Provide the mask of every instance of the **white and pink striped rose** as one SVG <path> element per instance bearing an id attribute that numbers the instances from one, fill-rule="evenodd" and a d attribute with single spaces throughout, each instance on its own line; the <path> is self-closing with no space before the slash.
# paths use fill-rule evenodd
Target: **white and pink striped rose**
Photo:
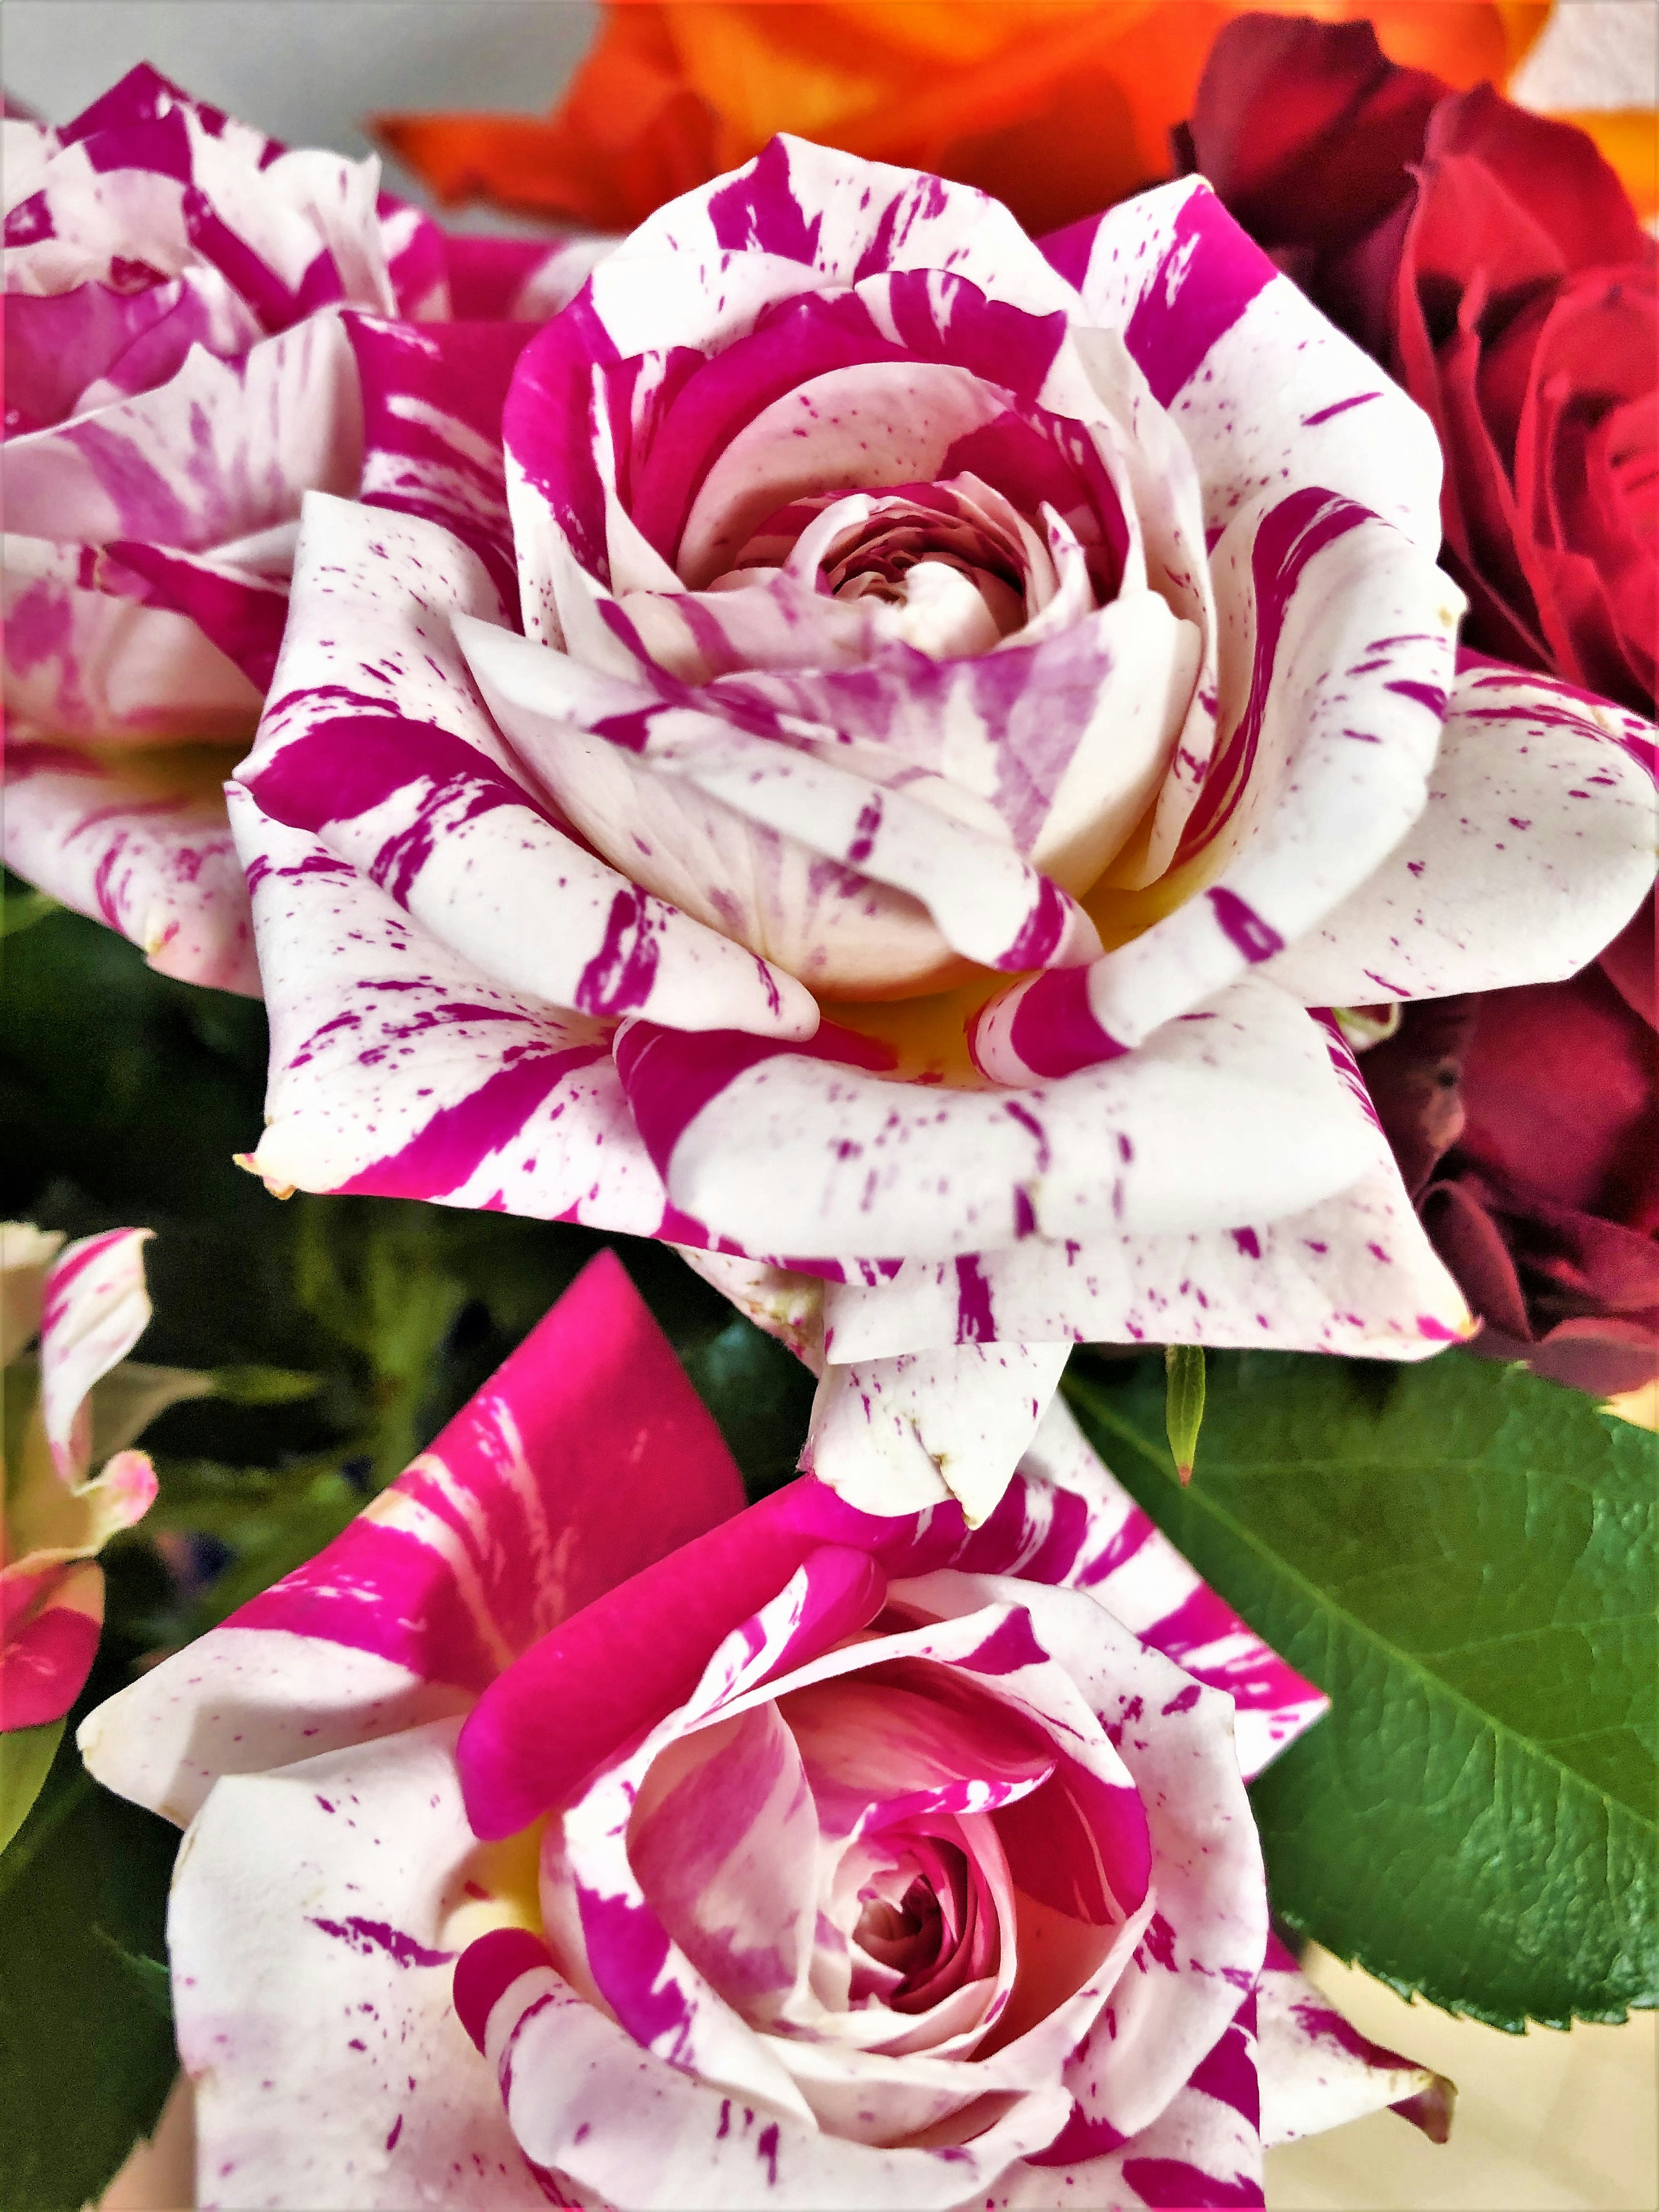
<path id="1" fill-rule="evenodd" d="M 1260 2205 L 1263 2146 L 1395 2103 L 1437 2131 L 1448 2116 L 1443 2083 L 1353 2037 L 1274 1945 L 1244 1778 L 1317 1716 L 1324 1702 L 1196 1580 L 1055 1408 L 994 1516 L 974 1532 L 954 1502 L 903 1517 L 863 1515 L 809 1477 L 746 1510 L 721 1441 L 612 1255 L 602 1256 L 434 1444 L 329 1549 L 100 1709 L 81 1732 L 87 1763 L 108 1784 L 189 1826 L 168 1929 L 179 2050 L 198 2092 L 198 2203 L 213 2205 L 654 2208 Z"/>
<path id="2" fill-rule="evenodd" d="M 7 1444 L 0 1516 L 0 1733 L 42 1728 L 62 1720 L 81 1692 L 94 1660 L 104 1612 L 104 1576 L 96 1557 L 111 1537 L 141 1520 L 156 1497 L 156 1478 L 148 1455 L 127 1447 L 165 1407 L 209 1390 L 208 1376 L 128 1358 L 152 1318 L 142 1254 L 149 1230 L 115 1229 L 65 1244 L 60 1233 L 13 1221 L 0 1224 L 0 1364 L 3 1365 Z M 13 1800 L 5 1808 L 14 1825 L 22 1808 Z M 94 1475 L 94 1439 L 104 1465 Z"/>
<path id="3" fill-rule="evenodd" d="M 133 937 L 162 972 L 246 993 L 258 989 L 245 889 L 224 817 L 223 776 L 253 732 L 282 633 L 300 499 L 307 489 L 356 495 L 364 434 L 356 366 L 339 310 L 354 306 L 407 319 L 545 314 L 569 295 L 592 255 L 507 241 L 448 240 L 426 217 L 378 191 L 378 162 L 283 147 L 140 66 L 61 129 L 9 114 L 4 123 L 4 677 L 9 730 L 3 848 L 6 863 L 64 902 Z"/>
<path id="4" fill-rule="evenodd" d="M 1455 660 L 1460 595 L 1437 568 L 1439 455 L 1427 419 L 1310 308 L 1194 179 L 1139 197 L 1038 250 L 997 204 L 968 189 L 781 139 L 744 169 L 661 210 L 619 246 L 518 357 L 504 400 L 505 489 L 489 513 L 467 380 L 386 335 L 378 375 L 387 422 L 435 423 L 473 462 L 470 538 L 435 499 L 313 499 L 302 522 L 289 626 L 258 738 L 233 797 L 275 1033 L 266 1131 L 253 1159 L 274 1186 L 412 1194 L 666 1237 L 829 1365 L 809 1463 L 863 1504 L 914 1505 L 952 1491 L 986 1511 L 1036 1426 L 1070 1340 L 1148 1338 L 1419 1357 L 1468 1331 L 1465 1305 L 1423 1237 L 1331 1008 L 1568 975 L 1626 921 L 1653 873 L 1650 729 L 1548 681 Z"/>

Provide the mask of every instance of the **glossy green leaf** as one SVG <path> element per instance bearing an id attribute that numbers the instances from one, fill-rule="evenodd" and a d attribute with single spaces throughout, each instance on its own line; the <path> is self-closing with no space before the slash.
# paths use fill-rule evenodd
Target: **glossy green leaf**
<path id="1" fill-rule="evenodd" d="M 1164 1377 L 1155 1364 L 1073 1366 L 1066 1388 L 1113 1469 L 1196 1566 L 1285 1656 L 1331 1693 L 1332 1711 L 1254 1788 L 1276 1909 L 1292 1926 L 1401 1990 L 1504 2027 L 1623 2018 L 1627 2006 L 1659 2003 L 1659 1884 L 1656 1884 L 1655 1448 L 1652 1436 L 1602 1415 L 1581 1395 L 1457 1352 L 1408 1368 L 1262 1353 L 1212 1358 L 1201 1463 L 1188 1490 L 1176 1489 L 1163 1434 Z"/>
<path id="2" fill-rule="evenodd" d="M 0 1731 L 0 1851 L 3 1851 L 19 1829 L 42 1789 L 65 1729 L 61 1719 L 38 1726 Z"/>

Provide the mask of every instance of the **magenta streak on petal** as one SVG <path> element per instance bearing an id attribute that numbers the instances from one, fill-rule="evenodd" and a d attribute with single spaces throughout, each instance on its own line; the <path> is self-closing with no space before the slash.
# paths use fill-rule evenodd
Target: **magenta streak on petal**
<path id="1" fill-rule="evenodd" d="M 1381 392 L 1373 391 L 1357 395 L 1332 404 L 1303 418 L 1303 427 L 1316 427 L 1354 408 L 1382 397 Z"/>
<path id="2" fill-rule="evenodd" d="M 576 1894 L 588 1962 L 595 1982 L 624 2028 L 638 2042 L 650 2047 L 665 2037 L 673 2039 L 661 2055 L 674 2058 L 689 2033 L 696 2008 L 678 1983 L 672 1978 L 656 1986 L 667 1959 L 670 1937 L 653 1911 L 623 1896 L 602 1896 L 578 1882 Z"/>
<path id="3" fill-rule="evenodd" d="M 1265 960 L 1283 949 L 1285 939 L 1243 899 L 1224 886 L 1214 886 L 1206 893 L 1222 930 L 1237 949 L 1253 964 Z"/>
<path id="4" fill-rule="evenodd" d="M 109 558 L 119 561 L 149 586 L 148 603 L 186 616 L 263 692 L 269 689 L 287 620 L 288 598 L 286 586 L 246 583 L 205 569 L 163 546 L 135 540 L 116 540 L 105 550 Z"/>
<path id="5" fill-rule="evenodd" d="M 1431 1316 L 1419 1315 L 1416 1319 L 1416 1327 L 1420 1336 L 1428 1340 L 1449 1343 L 1464 1341 L 1462 1333 L 1446 1326 Z"/>
<path id="6" fill-rule="evenodd" d="M 811 265 L 817 260 L 823 217 L 820 212 L 809 222 L 792 188 L 787 149 L 781 138 L 774 137 L 746 172 L 739 172 L 727 185 L 709 195 L 704 207 L 718 245 L 730 252 L 757 251 Z"/>
<path id="7" fill-rule="evenodd" d="M 1036 904 L 1027 916 L 1012 945 L 994 963 L 999 970 L 1018 972 L 1047 964 L 1066 933 L 1072 909 L 1071 902 L 1048 878 L 1043 876 Z"/>
<path id="8" fill-rule="evenodd" d="M 1079 1585 L 1086 1589 L 1107 1579 L 1138 1553 L 1154 1534 L 1154 1524 L 1140 1509 L 1136 1507 L 1097 1559 L 1079 1576 Z"/>
<path id="9" fill-rule="evenodd" d="M 1022 1607 L 1015 1607 L 981 1644 L 963 1655 L 960 1664 L 975 1673 L 1006 1674 L 1029 1665 L 1043 1663 L 1048 1656 L 1034 1634 L 1030 1614 Z"/>
<path id="10" fill-rule="evenodd" d="M 780 2130 L 778 2124 L 775 2121 L 768 2124 L 757 2138 L 756 2156 L 766 2164 L 768 2186 L 776 2186 Z"/>
<path id="11" fill-rule="evenodd" d="M 1106 2118 L 1087 2116 L 1075 2102 L 1070 2117 L 1059 2135 L 1047 2148 L 1027 2154 L 1026 2162 L 1034 2166 L 1070 2166 L 1103 2156 L 1121 2148 L 1132 2138 L 1115 2128 Z"/>
<path id="12" fill-rule="evenodd" d="M 526 1972 L 552 1965 L 551 1954 L 544 1942 L 527 1928 L 505 1927 L 491 1930 L 466 1947 L 456 1964 L 453 1982 L 453 2003 L 465 2029 L 480 2051 L 483 2051 L 488 2018 L 499 1997 Z"/>
<path id="13" fill-rule="evenodd" d="M 1256 2001 L 1254 1992 L 1244 1999 L 1236 2020 L 1191 2076 L 1189 2087 L 1229 2106 L 1255 2130 L 1260 2124 L 1260 2081 L 1253 2050 Z"/>
<path id="14" fill-rule="evenodd" d="M 575 988 L 574 1001 L 577 1010 L 596 1016 L 620 1016 L 643 1006 L 650 994 L 659 960 L 658 938 L 665 909 L 646 892 L 629 884 L 614 896 L 601 948 L 584 969 Z"/>
<path id="15" fill-rule="evenodd" d="M 1036 240 L 1042 254 L 1064 279 L 1079 290 L 1086 276 L 1096 238 L 1103 217 L 1093 214 Z"/>
<path id="16" fill-rule="evenodd" d="M 1259 1260 L 1261 1256 L 1259 1239 L 1254 1229 L 1247 1227 L 1232 1230 L 1230 1233 L 1239 1252 L 1249 1259 Z"/>
<path id="17" fill-rule="evenodd" d="M 342 1940 L 367 1956 L 380 1951 L 400 1967 L 432 1967 L 450 1963 L 456 1955 L 453 1952 L 431 1949 L 386 1923 L 351 1915 L 341 1923 L 308 1916 L 309 1923 L 328 1936 Z"/>
<path id="18" fill-rule="evenodd" d="M 38 191 L 21 201 L 8 211 L 4 218 L 3 243 L 8 247 L 29 245 L 57 235 L 45 192 Z"/>
<path id="19" fill-rule="evenodd" d="M 1413 679 L 1398 679 L 1389 682 L 1384 688 L 1389 691 L 1408 698 L 1427 708 L 1437 715 L 1443 714 L 1448 694 L 1442 688 Z"/>
<path id="20" fill-rule="evenodd" d="M 783 1043 L 735 1030 L 682 1032 L 639 1020 L 618 1034 L 615 1045 L 616 1063 L 641 1141 L 665 1179 L 675 1147 L 690 1122 L 740 1074 L 763 1060 L 787 1054 L 840 1063 L 879 1073 L 896 1064 L 890 1048 L 824 1021 L 811 1041 Z"/>
<path id="21" fill-rule="evenodd" d="M 1194 1681 L 1181 1691 L 1160 1709 L 1162 1717 L 1168 1717 L 1189 1711 L 1196 1705 L 1201 1693 L 1201 1686 Z"/>
<path id="22" fill-rule="evenodd" d="M 1175 2212 L 1231 2212 L 1231 2208 L 1262 2208 L 1266 2201 L 1260 2185 L 1247 2179 L 1224 2180 L 1184 2161 L 1170 2159 L 1141 2158 L 1124 2160 L 1121 2169 L 1122 2179 L 1150 2208 L 1170 2208 Z"/>
<path id="23" fill-rule="evenodd" d="M 1041 1078 L 1061 1076 L 1117 1058 L 1127 1049 L 1096 1020 L 1089 1002 L 1089 968 L 1079 967 L 1048 971 L 1026 986 L 1011 1024 L 1010 1042 L 1022 1065 Z"/>
<path id="24" fill-rule="evenodd" d="M 510 1048 L 501 1067 L 469 1096 L 434 1113 L 430 1120 L 397 1152 L 370 1163 L 337 1187 L 340 1193 L 432 1199 L 462 1188 L 485 1158 L 500 1151 L 519 1134 L 569 1074 L 605 1057 L 605 1046 L 595 1044 L 558 1050 L 534 1045 Z"/>
<path id="25" fill-rule="evenodd" d="M 123 125 L 112 123 L 79 137 L 88 165 L 96 173 L 107 174 L 122 170 L 137 170 L 166 176 L 187 185 L 192 175 L 191 151 L 184 113 L 176 109 L 159 112 Z"/>
<path id="26" fill-rule="evenodd" d="M 432 852 L 436 814 L 459 805 L 464 811 L 447 818 L 448 829 L 501 806 L 520 806 L 544 820 L 550 819 L 526 792 L 475 748 L 438 725 L 387 714 L 382 704 L 338 687 L 321 687 L 297 696 L 314 710 L 331 696 L 379 711 L 337 714 L 286 743 L 262 766 L 242 778 L 265 812 L 289 826 L 319 832 L 329 822 L 355 818 L 416 783 L 428 786 L 410 824 L 385 842 L 369 872 L 374 880 L 402 904 Z M 292 702 L 287 698 L 267 708 L 268 714 L 280 712 Z"/>
<path id="27" fill-rule="evenodd" d="M 1125 331 L 1127 348 L 1144 371 L 1156 398 L 1166 407 L 1200 368 L 1206 356 L 1277 274 L 1271 261 L 1250 240 L 1209 190 L 1198 190 L 1186 201 L 1176 217 L 1173 240 L 1137 302 Z"/>
<path id="28" fill-rule="evenodd" d="M 989 1286 L 981 1273 L 976 1255 L 957 1256 L 955 1264 L 957 1284 L 957 1342 L 994 1341 L 996 1333 Z"/>
<path id="29" fill-rule="evenodd" d="M 1317 487 L 1304 487 L 1282 500 L 1258 525 L 1251 556 L 1252 580 L 1256 605 L 1256 632 L 1250 686 L 1243 713 L 1218 757 L 1224 772 L 1212 772 L 1200 793 L 1182 836 L 1178 853 L 1184 859 L 1207 842 L 1229 818 L 1250 777 L 1275 678 L 1278 646 L 1289 605 L 1307 565 L 1325 546 L 1371 519 L 1364 507 Z"/>
<path id="30" fill-rule="evenodd" d="M 195 248 L 218 268 L 270 331 L 279 331 L 295 322 L 301 311 L 301 301 L 241 238 L 227 225 L 201 188 L 191 184 L 185 190 L 182 204 L 186 229 Z"/>

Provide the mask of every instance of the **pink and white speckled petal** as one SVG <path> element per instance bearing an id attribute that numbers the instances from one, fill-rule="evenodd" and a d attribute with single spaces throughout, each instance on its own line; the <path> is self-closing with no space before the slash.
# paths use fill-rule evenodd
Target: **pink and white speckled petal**
<path id="1" fill-rule="evenodd" d="M 90 544 L 137 538 L 200 552 L 293 518 L 307 488 L 355 494 L 362 459 L 362 410 L 351 350 L 338 316 L 319 314 L 261 342 L 231 362 L 196 349 L 176 375 L 157 388 L 118 400 L 64 424 L 6 441 L 8 525 L 20 532 Z"/>
<path id="2" fill-rule="evenodd" d="M 688 1027 L 746 1027 L 767 1036 L 809 1036 L 818 1021 L 816 1003 L 795 980 L 643 892 L 575 843 L 527 790 L 477 696 L 451 633 L 456 613 L 501 618 L 500 597 L 479 557 L 437 523 L 312 495 L 302 521 L 288 629 L 254 750 L 237 773 L 268 816 L 315 836 L 494 981 L 592 1016 L 644 1011 Z"/>
<path id="3" fill-rule="evenodd" d="M 560 2180 L 571 2177 L 590 2203 L 625 2204 L 638 2212 L 678 2212 L 690 2201 L 713 2212 L 821 2212 L 823 2205 L 905 2205 L 921 2212 L 946 2212 L 964 2201 L 977 2202 L 1012 2162 L 1050 2138 L 1065 2112 L 1065 2093 L 1054 2088 L 1023 2098 L 970 2142 L 933 2149 L 884 2149 L 828 2135 L 693 2080 L 674 2065 L 648 2052 L 571 1988 L 549 1965 L 520 1972 L 495 1997 L 488 2013 L 486 2053 L 500 2077 L 509 2120 L 525 2155 Z M 617 2116 L 621 2124 L 593 2124 L 593 2112 Z"/>
<path id="4" fill-rule="evenodd" d="M 0 608 L 5 623 L 4 693 L 6 710 L 16 726 L 110 747 L 244 742 L 257 726 L 260 692 L 242 670 L 189 616 L 167 603 L 153 604 L 141 577 L 124 563 L 106 560 L 98 549 L 9 534 L 3 540 Z"/>
<path id="5" fill-rule="evenodd" d="M 144 1228 L 109 1231 L 70 1244 L 53 1261 L 46 1279 L 40 1331 L 40 1394 L 45 1430 L 57 1473 L 71 1486 L 85 1474 L 91 1457 L 91 1414 L 86 1402 L 95 1383 L 130 1353 L 149 1324 L 152 1310 L 145 1283 L 143 1249 L 154 1232 Z"/>
<path id="6" fill-rule="evenodd" d="M 1230 526 L 1212 557 L 1223 639 L 1219 738 L 1208 779 L 1183 830 L 1181 854 L 1195 872 L 1191 894 L 1174 912 L 1092 965 L 1085 981 L 1063 973 L 1016 985 L 983 1009 L 973 1031 L 976 1059 L 994 1079 L 1018 1085 L 1095 1063 L 1139 1044 L 1153 1030 L 1300 938 L 1367 880 L 1423 811 L 1449 687 L 1461 595 L 1405 536 L 1352 501 L 1313 487 L 1280 497 L 1267 494 Z"/>
<path id="7" fill-rule="evenodd" d="M 1284 1215 L 1196 1231 L 1034 1237 L 951 1263 L 907 1260 L 885 1280 L 848 1279 L 825 1286 L 824 1309 L 830 1356 L 845 1360 L 889 1357 L 898 1351 L 1001 1336 L 1115 1342 L 1187 1341 L 1217 1348 L 1260 1346 L 1399 1358 L 1427 1358 L 1474 1328 L 1461 1291 L 1425 1236 L 1346 1043 L 1332 1024 L 1323 1025 L 1329 1063 L 1345 1088 L 1361 1170 L 1346 1188 Z"/>
<path id="8" fill-rule="evenodd" d="M 1375 1133 L 1332 1066 L 1322 1030 L 1288 995 L 1248 976 L 1203 1012 L 1169 1024 L 1138 1053 L 1015 1094 L 902 1084 L 829 1054 L 766 1048 L 753 1038 L 688 1037 L 640 1024 L 622 1032 L 616 1048 L 631 1109 L 675 1204 L 750 1254 L 966 1256 L 1038 1236 L 1058 1240 L 1231 1225 L 1243 1212 L 1273 1220 L 1346 1188 L 1371 1164 Z"/>
<path id="9" fill-rule="evenodd" d="M 1432 2070 L 1369 2042 L 1301 1972 L 1287 1948 L 1273 1936 L 1257 1990 L 1261 2139 L 1269 2147 L 1315 2134 L 1392 2106 L 1438 2142 L 1447 2140 L 1455 2095 L 1455 2085 Z"/>
<path id="10" fill-rule="evenodd" d="M 231 787 L 232 820 L 252 891 L 253 928 L 262 945 L 272 1037 L 264 1129 L 250 1162 L 273 1188 L 357 1192 L 497 1208 L 542 1218 L 571 1218 L 638 1235 L 655 1232 L 666 1204 L 660 1180 L 632 1123 L 602 1024 L 494 983 L 315 838 L 266 817 L 244 788 Z"/>
<path id="11" fill-rule="evenodd" d="M 629 749 L 641 751 L 655 773 L 690 785 L 749 824 L 925 905 L 947 948 L 992 969 L 1074 964 L 1092 957 L 1100 942 L 1092 925 L 1069 897 L 1000 836 L 950 818 L 902 790 L 881 787 L 840 763 L 750 733 L 690 702 L 669 702 L 598 679 L 611 698 L 596 734 L 627 726 Z M 581 791 L 582 736 L 570 732 L 572 684 L 590 693 L 597 687 L 567 656 L 488 623 L 461 620 L 455 628 L 470 667 L 497 720 L 534 763 L 550 750 L 565 771 L 556 786 L 562 801 L 573 806 Z M 592 835 L 598 828 L 585 808 L 577 818 Z M 698 885 L 707 905 L 720 887 Z"/>
<path id="12" fill-rule="evenodd" d="M 40 1567 L 27 1559 L 0 1569 L 0 1731 L 37 1728 L 62 1719 L 77 1698 L 94 1662 L 101 1630 L 106 1589 L 101 1568 L 90 1559 L 67 1565 L 54 1561 Z"/>
<path id="13" fill-rule="evenodd" d="M 1655 874 L 1655 774 L 1659 731 L 1636 714 L 1543 676 L 1476 661 L 1456 678 L 1423 813 L 1368 880 L 1316 928 L 1273 958 L 1267 972 L 1310 1005 L 1355 1005 L 1488 990 L 1570 978 L 1615 937 L 1644 898 Z"/>
<path id="14" fill-rule="evenodd" d="M 1441 455 L 1430 418 L 1351 340 L 1337 331 L 1243 232 L 1203 179 L 1192 178 L 1138 195 L 1042 241 L 1050 260 L 1080 291 L 1085 318 L 1121 331 L 1159 404 L 1169 409 L 1200 466 L 1206 526 L 1217 531 L 1259 492 L 1316 486 L 1348 496 L 1394 522 L 1431 559 L 1439 549 Z"/>
<path id="15" fill-rule="evenodd" d="M 463 1894 L 489 1879 L 462 1808 L 453 1756 L 454 1723 L 441 1722 L 267 1771 L 230 1776 L 213 1790 L 182 1848 L 167 1921 L 179 2057 L 196 2085 L 198 2198 L 203 2208 L 327 2203 L 347 2212 L 403 2212 L 413 2203 L 471 2212 L 530 2212 L 547 2201 L 514 2145 L 492 2072 L 471 2044 L 452 2002 L 454 1958 L 484 1916 Z"/>
<path id="16" fill-rule="evenodd" d="M 826 1368 L 818 1385 L 801 1466 L 857 1509 L 882 1516 L 916 1512 L 954 1497 L 971 1528 L 983 1522 L 998 1502 L 1050 1405 L 1071 1348 L 1070 1341 L 1023 1343 L 1004 1340 Z"/>
<path id="17" fill-rule="evenodd" d="M 1329 1708 L 1325 1694 L 1281 1659 L 1202 1580 L 1119 1483 L 1082 1433 L 1064 1401 L 1056 1396 L 1021 1465 L 1006 1508 L 1006 1526 L 992 1525 L 967 1547 L 963 1565 L 1085 1591 L 1119 1623 L 1206 1685 L 1225 1691 L 1234 1699 L 1234 1741 L 1243 1777 L 1251 1781 Z"/>
<path id="18" fill-rule="evenodd" d="M 141 758 L 83 752 L 74 747 L 24 741 L 9 746 L 2 848 L 7 866 L 68 908 L 102 921 L 140 945 L 153 969 L 181 980 L 257 997 L 260 989 L 247 897 L 216 778 L 205 777 L 200 756 L 151 752 Z"/>

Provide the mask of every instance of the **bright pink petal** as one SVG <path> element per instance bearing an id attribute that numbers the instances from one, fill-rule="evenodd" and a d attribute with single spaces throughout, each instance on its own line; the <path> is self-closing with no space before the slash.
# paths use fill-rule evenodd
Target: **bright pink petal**
<path id="1" fill-rule="evenodd" d="M 199 765 L 155 754 L 132 762 L 58 744 L 21 743 L 8 747 L 3 849 L 7 865 L 70 908 L 101 921 L 140 945 L 158 973 L 256 997 L 260 988 L 245 884 L 218 791 L 203 792 Z"/>
<path id="2" fill-rule="evenodd" d="M 142 1678 L 87 1723 L 82 1749 L 99 1773 L 131 1796 L 188 1818 L 218 1772 L 242 1772 L 388 1733 L 439 1711 L 457 1711 L 527 1645 L 611 1586 L 738 1509 L 742 1490 L 722 1441 L 617 1261 L 604 1254 L 418 1461 L 329 1547 L 183 1653 Z"/>
<path id="3" fill-rule="evenodd" d="M 0 1579 L 0 1731 L 32 1728 L 61 1719 L 77 1698 L 95 1658 L 104 1611 L 103 1571 L 93 1562 L 39 1570 L 8 1570 Z"/>

